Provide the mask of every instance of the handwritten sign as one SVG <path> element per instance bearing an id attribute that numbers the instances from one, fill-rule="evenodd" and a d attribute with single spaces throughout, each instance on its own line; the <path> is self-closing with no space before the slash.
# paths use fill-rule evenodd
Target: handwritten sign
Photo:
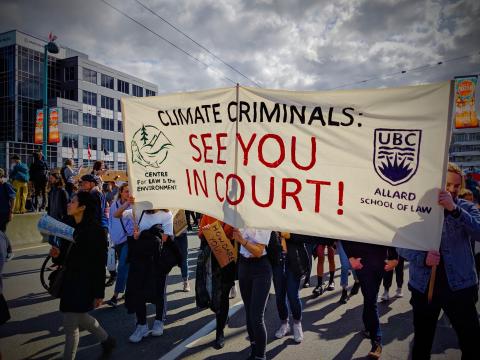
<path id="1" fill-rule="evenodd" d="M 237 260 L 237 255 L 230 241 L 227 237 L 220 223 L 216 221 L 207 228 L 203 228 L 203 233 L 211 249 L 221 268 L 225 267 L 229 263 Z"/>

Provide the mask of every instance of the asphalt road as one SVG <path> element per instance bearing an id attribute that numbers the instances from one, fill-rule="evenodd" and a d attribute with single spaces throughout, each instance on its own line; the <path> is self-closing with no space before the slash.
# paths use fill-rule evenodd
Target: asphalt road
<path id="1" fill-rule="evenodd" d="M 238 311 L 232 315 L 226 332 L 226 347 L 221 350 L 213 349 L 214 332 L 201 336 L 213 327 L 214 315 L 208 310 L 199 311 L 195 306 L 194 291 L 194 281 L 191 282 L 192 292 L 182 293 L 182 281 L 178 267 L 169 276 L 167 292 L 168 296 L 168 312 L 164 335 L 158 338 L 150 337 L 138 344 L 129 344 L 128 337 L 134 329 L 134 317 L 127 314 L 123 305 L 115 309 L 105 306 L 92 313 L 107 331 L 118 340 L 118 346 L 113 355 L 112 359 L 211 359 L 246 359 L 250 353 L 245 324 L 245 314 L 240 303 L 240 295 L 231 301 L 231 305 L 237 304 Z M 0 350 L 5 360 L 30 359 L 59 359 L 62 355 L 64 336 L 62 330 L 62 317 L 58 310 L 58 300 L 51 298 L 40 285 L 39 276 L 40 266 L 48 251 L 48 245 L 31 249 L 16 251 L 14 259 L 7 264 L 4 270 L 4 287 L 12 318 L 8 323 L 0 327 Z M 273 287 L 266 312 L 266 321 L 268 332 L 267 359 L 359 359 L 364 357 L 370 348 L 369 341 L 362 336 L 362 294 L 353 297 L 346 305 L 337 304 L 341 291 L 337 285 L 337 289 L 314 299 L 311 295 L 311 289 L 302 289 L 301 294 L 304 306 L 303 321 L 305 339 L 302 344 L 295 344 L 291 336 L 278 340 L 273 335 L 279 324 Z M 379 304 L 384 344 L 382 359 L 407 359 L 413 337 L 411 308 L 409 302 L 409 292 L 404 284 L 405 297 Z M 455 334 L 444 315 L 440 318 L 431 359 L 460 359 L 460 354 Z M 82 331 L 77 359 L 96 359 L 100 354 L 100 348 L 93 337 Z M 195 236 L 189 236 L 189 269 L 193 278 L 199 242 Z M 154 320 L 154 308 L 149 306 L 149 322 Z M 106 298 L 111 296 L 113 289 L 108 287 Z M 340 273 L 338 269 L 336 281 L 338 285 Z M 408 262 L 405 277 L 408 277 Z M 195 340 L 184 342 L 189 337 Z"/>

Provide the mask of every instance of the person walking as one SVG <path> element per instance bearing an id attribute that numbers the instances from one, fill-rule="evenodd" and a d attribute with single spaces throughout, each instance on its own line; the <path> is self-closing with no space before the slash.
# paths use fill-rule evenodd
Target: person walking
<path id="1" fill-rule="evenodd" d="M 317 296 L 322 295 L 325 290 L 332 291 L 335 289 L 334 277 L 336 268 L 335 263 L 334 254 L 335 256 L 334 244 L 335 240 L 321 237 L 317 237 L 315 241 L 316 245 L 313 254 L 316 255 L 318 259 L 317 264 L 317 286 L 312 290 L 313 295 Z M 323 286 L 324 265 L 325 259 L 325 250 L 327 250 L 329 266 L 329 281 L 327 286 Z"/>
<path id="2" fill-rule="evenodd" d="M 217 350 L 223 348 L 225 344 L 224 330 L 228 320 L 229 304 L 229 296 L 230 290 L 234 284 L 237 270 L 235 262 L 231 262 L 222 268 L 220 266 L 215 256 L 211 252 L 210 257 L 211 261 L 212 287 L 218 293 L 212 294 L 211 299 L 212 299 L 210 308 L 216 314 L 216 337 L 214 342 L 214 346 Z M 201 249 L 208 247 L 208 243 L 203 233 L 205 229 L 218 220 L 207 215 L 202 215 L 200 222 L 198 235 L 201 241 Z M 231 241 L 233 241 L 233 228 L 229 225 L 219 221 L 227 238 Z"/>
<path id="3" fill-rule="evenodd" d="M 35 211 L 42 211 L 46 208 L 47 204 L 47 189 L 46 189 L 49 177 L 49 171 L 48 166 L 46 162 L 43 158 L 43 154 L 39 151 L 38 151 L 33 154 L 33 162 L 30 166 L 29 173 L 30 177 L 30 181 L 32 181 L 34 188 L 33 203 L 33 207 Z M 42 202 L 40 205 L 39 198 L 41 196 Z"/>
<path id="4" fill-rule="evenodd" d="M 339 256 L 341 264 L 341 279 L 340 284 L 342 291 L 339 301 L 340 304 L 346 304 L 351 297 L 355 296 L 358 292 L 360 288 L 360 283 L 356 274 L 356 271 L 351 268 L 350 262 L 346 254 L 342 244 L 342 240 L 336 240 L 336 246 L 337 252 Z M 349 272 L 353 275 L 354 282 L 349 295 L 347 290 L 348 286 L 348 280 Z"/>
<path id="5" fill-rule="evenodd" d="M 457 335 L 463 360 L 478 359 L 478 342 L 480 338 L 480 325 L 476 304 L 478 300 L 478 282 L 472 246 L 472 242 L 480 243 L 480 210 L 472 203 L 457 197 L 462 183 L 463 171 L 455 164 L 449 162 L 446 180 L 446 189 L 439 192 L 439 205 L 444 208 L 444 218 L 440 249 L 427 251 L 412 250 L 399 248 L 398 253 L 409 262 L 409 289 L 411 293 L 410 303 L 413 309 L 413 317 L 414 335 L 412 351 L 412 359 L 429 359 L 439 316 L 442 309 L 448 318 Z M 433 295 L 430 302 L 427 294 L 433 266 L 436 266 L 436 275 L 434 285 Z"/>
<path id="6" fill-rule="evenodd" d="M 392 271 L 398 263 L 398 255 L 394 248 L 372 244 L 361 243 L 349 241 L 342 241 L 342 244 L 351 264 L 352 269 L 356 271 L 364 299 L 362 317 L 366 332 L 371 341 L 371 349 L 367 356 L 368 358 L 379 359 L 382 352 L 382 333 L 379 319 L 377 303 L 379 290 L 383 277 L 384 271 Z"/>
<path id="7" fill-rule="evenodd" d="M 181 270 L 181 274 L 183 282 L 183 292 L 190 292 L 191 290 L 189 282 L 188 258 L 188 242 L 187 229 L 184 229 L 177 237 L 176 235 L 174 240 L 178 247 L 182 256 Z"/>
<path id="8" fill-rule="evenodd" d="M 9 177 L 16 192 L 16 196 L 14 208 L 14 214 L 22 214 L 26 212 L 26 202 L 28 194 L 29 170 L 26 164 L 22 163 L 18 155 L 14 154 L 11 158 L 13 165 Z"/>
<path id="9" fill-rule="evenodd" d="M 270 239 L 271 231 L 249 228 L 233 229 L 233 238 L 240 246 L 240 253 L 238 274 L 241 296 L 244 303 L 246 316 L 247 329 L 251 346 L 251 359 L 266 359 L 266 349 L 267 333 L 264 320 L 265 311 L 272 280 L 272 268 L 267 256 L 266 247 L 269 243 Z"/>
<path id="10" fill-rule="evenodd" d="M 390 300 L 390 295 L 389 290 L 392 285 L 393 281 L 393 273 L 395 272 L 396 283 L 397 287 L 394 297 L 397 298 L 403 298 L 403 292 L 402 287 L 403 289 L 404 275 L 404 258 L 399 255 L 398 264 L 393 271 L 388 271 L 384 272 L 383 279 L 383 283 L 384 291 L 379 300 L 381 302 L 386 302 Z"/>
<path id="11" fill-rule="evenodd" d="M 281 339 L 290 333 L 290 327 L 288 319 L 289 315 L 289 308 L 292 314 L 294 341 L 300 344 L 303 340 L 303 331 L 301 322 L 302 316 L 302 305 L 299 292 L 300 284 L 302 278 L 306 273 L 308 269 L 308 254 L 305 246 L 308 236 L 298 234 L 282 232 L 281 235 L 282 252 L 280 261 L 276 264 L 272 266 L 274 287 L 275 291 L 277 309 L 281 323 L 280 327 L 275 333 L 276 338 Z"/>
<path id="12" fill-rule="evenodd" d="M 108 335 L 95 318 L 88 313 L 101 305 L 104 297 L 105 281 L 105 270 L 107 250 L 107 238 L 95 215 L 95 200 L 91 193 L 85 192 L 79 192 L 72 199 L 68 205 L 67 214 L 72 216 L 75 221 L 73 239 L 73 244 L 66 240 L 61 240 L 60 248 L 52 247 L 50 254 L 57 264 L 64 264 L 65 268 L 60 297 L 60 310 L 63 315 L 63 323 L 65 335 L 64 359 L 75 359 L 79 341 L 79 328 L 86 329 L 100 341 L 103 349 L 103 355 L 109 355 L 116 345 L 115 339 Z"/>
<path id="13" fill-rule="evenodd" d="M 165 208 L 158 210 L 146 210 L 142 212 L 137 224 L 134 224 L 133 240 L 128 244 L 129 254 L 129 271 L 126 290 L 125 302 L 128 312 L 136 314 L 136 329 L 129 338 L 130 342 L 137 343 L 149 335 L 158 336 L 163 335 L 166 316 L 166 281 L 168 274 L 175 265 L 181 266 L 181 254 L 173 240 L 173 214 Z M 127 210 L 128 206 L 133 207 L 135 200 L 131 195 L 128 203 L 121 206 L 113 216 L 120 218 L 129 218 L 134 222 L 133 208 Z M 147 301 L 156 305 L 156 315 L 151 331 L 147 323 L 147 312 L 146 305 Z"/>
<path id="14" fill-rule="evenodd" d="M 129 269 L 129 265 L 127 261 L 128 257 L 128 243 L 133 240 L 134 223 L 130 217 L 120 218 L 115 217 L 115 213 L 123 206 L 127 205 L 126 210 L 132 209 L 128 201 L 130 195 L 128 183 L 125 183 L 120 186 L 117 198 L 112 204 L 110 208 L 109 225 L 109 229 L 110 237 L 114 245 L 116 254 L 118 259 L 117 271 L 117 276 L 115 284 L 114 293 L 111 299 L 107 301 L 107 304 L 113 307 L 117 306 L 119 295 L 125 292 Z"/>
<path id="15" fill-rule="evenodd" d="M 50 190 L 48 194 L 48 199 L 47 214 L 57 220 L 66 223 L 68 218 L 67 211 L 69 200 L 68 194 L 64 188 L 62 179 L 60 174 L 56 173 L 51 173 L 49 176 L 49 180 Z M 51 245 L 55 245 L 56 241 L 54 237 L 50 235 L 49 242 Z"/>

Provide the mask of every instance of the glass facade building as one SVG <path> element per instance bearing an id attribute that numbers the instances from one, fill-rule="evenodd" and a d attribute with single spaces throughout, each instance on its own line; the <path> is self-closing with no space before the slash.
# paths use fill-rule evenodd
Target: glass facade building
<path id="1" fill-rule="evenodd" d="M 48 106 L 58 108 L 59 118 L 60 143 L 47 146 L 49 164 L 51 168 L 60 167 L 67 158 L 72 158 L 77 165 L 89 166 L 97 159 L 104 160 L 110 168 L 125 169 L 125 147 L 123 141 L 123 130 L 120 105 L 120 98 L 126 96 L 144 96 L 143 88 L 147 96 L 157 95 L 158 89 L 156 85 L 89 60 L 88 55 L 60 45 L 60 53 L 48 56 Z M 23 162 L 30 163 L 32 153 L 42 147 L 33 143 L 37 110 L 43 107 L 43 48 L 46 42 L 33 36 L 15 30 L 0 34 L 0 168 L 9 169 L 11 155 L 16 154 L 20 156 Z M 90 145 L 90 158 L 87 152 Z M 120 84 L 116 89 L 113 84 Z"/>

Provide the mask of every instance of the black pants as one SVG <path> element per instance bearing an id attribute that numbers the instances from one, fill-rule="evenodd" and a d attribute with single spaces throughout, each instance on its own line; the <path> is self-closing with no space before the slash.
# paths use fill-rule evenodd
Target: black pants
<path id="1" fill-rule="evenodd" d="M 245 307 L 247 328 L 250 341 L 254 345 L 255 359 L 265 359 L 267 334 L 264 319 L 264 315 L 272 280 L 272 269 L 267 257 L 265 256 L 255 259 L 246 259 L 240 256 L 239 269 L 239 285 L 242 298 Z"/>
<path id="2" fill-rule="evenodd" d="M 404 258 L 400 257 L 399 256 L 398 264 L 393 271 L 385 271 L 383 277 L 383 285 L 386 290 L 390 289 L 391 286 L 393 281 L 393 275 L 394 271 L 395 273 L 397 288 L 402 288 L 404 280 Z"/>
<path id="3" fill-rule="evenodd" d="M 356 271 L 360 284 L 362 293 L 364 298 L 363 311 L 362 316 L 365 328 L 370 334 L 372 344 L 376 342 L 380 344 L 382 335 L 380 325 L 377 305 L 378 293 L 383 277 L 384 270 L 380 268 L 371 268 L 366 262 L 362 269 Z"/>
<path id="4" fill-rule="evenodd" d="M 34 189 L 33 206 L 35 210 L 43 209 L 45 208 L 47 204 L 46 187 L 46 183 L 42 182 L 34 182 Z M 38 197 L 41 196 L 42 200 L 41 206 L 39 203 Z"/>
<path id="5" fill-rule="evenodd" d="M 412 359 L 417 360 L 430 359 L 430 355 L 438 319 L 441 309 L 445 312 L 458 336 L 459 344 L 462 354 L 462 360 L 478 359 L 478 343 L 480 340 L 480 328 L 478 314 L 475 305 L 478 299 L 478 289 L 475 285 L 474 287 L 453 292 L 444 296 L 433 297 L 431 304 L 428 304 L 427 295 L 409 287 L 412 293 L 411 301 L 410 302 L 413 308 L 414 332 L 414 340 L 412 352 Z"/>
<path id="6" fill-rule="evenodd" d="M 216 313 L 216 330 L 217 334 L 223 334 L 224 329 L 227 321 L 229 308 L 229 295 L 231 287 L 231 283 L 227 284 L 222 284 L 221 300 L 219 309 Z"/>
<path id="7" fill-rule="evenodd" d="M 165 321 L 166 315 L 166 284 L 167 274 L 160 274 L 158 280 L 158 286 L 157 290 L 158 292 L 157 296 L 158 300 L 155 304 L 156 308 L 156 320 Z M 142 325 L 146 324 L 147 311 L 146 302 L 138 303 L 138 304 L 135 310 L 136 315 L 137 319 L 137 324 Z"/>

